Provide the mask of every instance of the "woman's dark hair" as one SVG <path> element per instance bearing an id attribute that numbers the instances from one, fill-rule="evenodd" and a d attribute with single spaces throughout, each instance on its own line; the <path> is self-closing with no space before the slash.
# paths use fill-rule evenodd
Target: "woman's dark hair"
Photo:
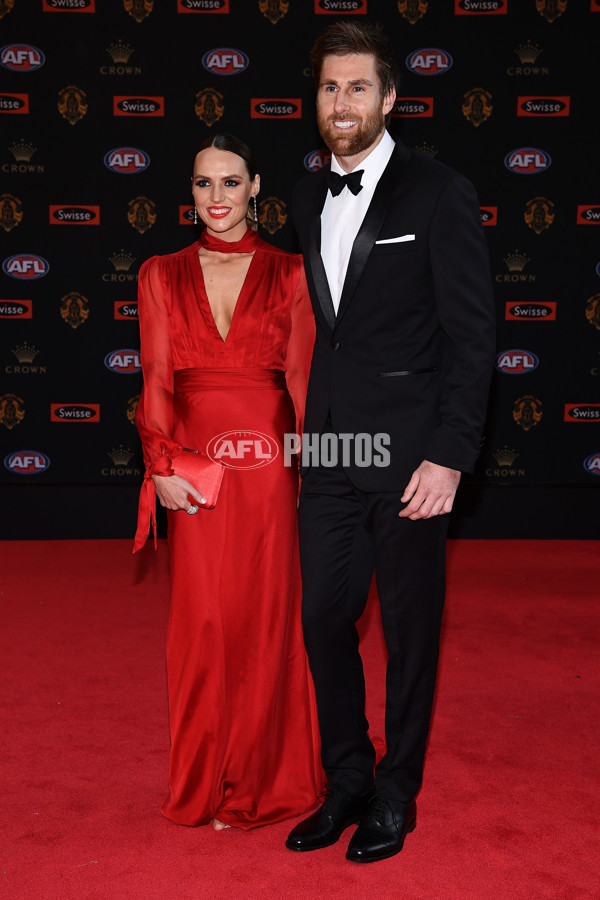
<path id="1" fill-rule="evenodd" d="M 326 56 L 341 56 L 353 54 L 372 55 L 375 60 L 375 68 L 380 84 L 382 99 L 388 92 L 400 90 L 400 73 L 395 58 L 393 46 L 379 25 L 371 23 L 357 23 L 340 21 L 326 28 L 316 41 L 310 53 L 314 82 L 318 91 L 323 61 Z"/>
<path id="2" fill-rule="evenodd" d="M 248 145 L 241 140 L 230 134 L 226 133 L 217 133 L 203 141 L 193 154 L 192 166 L 198 153 L 206 149 L 211 147 L 233 153 L 242 158 L 245 164 L 250 180 L 253 181 L 257 173 L 257 165 L 253 154 Z"/>

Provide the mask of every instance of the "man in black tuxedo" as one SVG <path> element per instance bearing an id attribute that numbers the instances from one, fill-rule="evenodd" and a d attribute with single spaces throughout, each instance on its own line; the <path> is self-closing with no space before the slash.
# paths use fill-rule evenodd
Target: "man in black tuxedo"
<path id="1" fill-rule="evenodd" d="M 333 154 L 331 165 L 298 184 L 293 204 L 318 331 L 307 396 L 300 507 L 300 546 L 303 582 L 303 627 L 316 693 L 329 795 L 319 810 L 294 828 L 285 844 L 292 850 L 307 851 L 334 844 L 349 825 L 359 822 L 345 855 L 355 862 L 370 862 L 397 854 L 416 823 L 415 796 L 419 790 L 434 692 L 445 581 L 445 547 L 448 519 L 461 473 L 472 471 L 479 449 L 494 352 L 494 311 L 488 260 L 475 192 L 469 181 L 446 166 L 393 141 L 384 127 L 396 97 L 397 75 L 391 44 L 374 25 L 339 22 L 325 30 L 311 52 L 317 95 L 318 130 Z M 389 657 L 386 684 L 386 754 L 374 770 L 375 752 L 367 733 L 364 678 L 355 622 L 363 610 L 373 565 Z M 320 457 L 313 435 L 337 434 L 338 460 Z M 366 436 L 376 446 L 370 464 L 365 452 Z"/>

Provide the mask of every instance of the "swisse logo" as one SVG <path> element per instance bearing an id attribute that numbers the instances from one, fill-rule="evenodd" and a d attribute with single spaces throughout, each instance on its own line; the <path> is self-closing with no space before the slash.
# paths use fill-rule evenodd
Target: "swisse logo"
<path id="1" fill-rule="evenodd" d="M 498 206 L 480 206 L 480 219 L 483 226 L 496 226 L 498 223 Z"/>
<path id="2" fill-rule="evenodd" d="M 15 474 L 26 475 L 38 474 L 48 469 L 50 465 L 50 460 L 48 456 L 40 451 L 32 450 L 19 450 L 7 455 L 4 460 L 4 464 L 7 469 Z"/>
<path id="3" fill-rule="evenodd" d="M 119 174 L 136 174 L 143 171 L 149 167 L 150 163 L 150 156 L 142 150 L 137 148 L 125 147 L 120 147 L 107 152 L 104 158 L 104 164 L 112 171 Z"/>
<path id="4" fill-rule="evenodd" d="M 36 70 L 42 67 L 45 61 L 45 57 L 41 50 L 33 46 L 26 44 L 12 44 L 3 46 L 0 50 L 0 65 L 9 70 L 19 72 L 28 72 Z"/>
<path id="5" fill-rule="evenodd" d="M 50 420 L 53 422 L 96 422 L 100 421 L 100 404 L 59 404 L 51 403 L 51 409 Z"/>
<path id="6" fill-rule="evenodd" d="M 296 119 L 301 118 L 302 101 L 298 98 L 290 99 L 281 99 L 251 98 L 251 118 L 292 118 Z"/>
<path id="7" fill-rule="evenodd" d="M 392 117 L 398 118 L 399 117 L 413 118 L 420 117 L 433 117 L 433 97 L 397 97 L 391 112 Z"/>
<path id="8" fill-rule="evenodd" d="M 114 301 L 114 318 L 117 320 L 139 320 L 138 302 L 130 303 L 125 303 L 118 301 Z"/>
<path id="9" fill-rule="evenodd" d="M 178 0 L 177 9 L 178 13 L 229 13 L 229 0 Z"/>
<path id="10" fill-rule="evenodd" d="M 194 206 L 190 205 L 179 205 L 179 225 L 194 225 Z"/>
<path id="11" fill-rule="evenodd" d="M 367 0 L 315 0 L 315 8 L 314 10 L 316 14 L 367 14 Z"/>
<path id="12" fill-rule="evenodd" d="M 577 210 L 577 224 L 589 225 L 596 224 L 600 224 L 600 204 L 587 204 L 583 205 L 578 205 Z"/>
<path id="13" fill-rule="evenodd" d="M 541 302 L 535 302 L 531 301 L 522 303 L 507 302 L 505 306 L 505 320 L 533 321 L 556 321 L 556 309 L 557 305 L 555 301 Z"/>
<path id="14" fill-rule="evenodd" d="M 113 116 L 127 116 L 160 117 L 164 116 L 164 97 L 158 96 L 113 96 Z"/>
<path id="15" fill-rule="evenodd" d="M 42 10 L 46 12 L 76 12 L 95 13 L 95 0 L 43 0 Z"/>
<path id="16" fill-rule="evenodd" d="M 538 366 L 539 360 L 535 354 L 525 350 L 507 350 L 499 353 L 496 358 L 496 368 L 500 371 L 509 374 L 516 375 L 525 374 L 531 372 Z"/>
<path id="17" fill-rule="evenodd" d="M 32 319 L 32 300 L 2 300 L 0 303 L 0 318 L 15 319 Z"/>
<path id="18" fill-rule="evenodd" d="M 230 48 L 219 48 L 207 51 L 202 58 L 202 64 L 206 70 L 217 75 L 233 75 L 238 74 L 245 70 L 249 64 L 249 59 L 247 55 L 241 51 Z"/>
<path id="19" fill-rule="evenodd" d="M 517 116 L 558 117 L 568 117 L 570 113 L 570 96 L 558 96 L 554 97 L 546 96 L 524 96 L 517 99 Z"/>
<path id="20" fill-rule="evenodd" d="M 600 451 L 592 454 L 585 459 L 583 464 L 586 471 L 594 475 L 600 475 Z"/>
<path id="21" fill-rule="evenodd" d="M 141 371 L 141 365 L 139 351 L 134 349 L 121 349 L 112 351 L 106 355 L 104 362 L 107 368 L 118 374 L 135 374 Z"/>
<path id="22" fill-rule="evenodd" d="M 508 5 L 508 0 L 455 0 L 455 15 L 471 15 L 490 14 L 494 15 L 507 13 Z"/>
<path id="23" fill-rule="evenodd" d="M 2 267 L 4 272 L 11 277 L 23 280 L 33 280 L 45 276 L 49 271 L 50 266 L 46 260 L 40 256 L 32 254 L 16 254 L 4 260 Z"/>
<path id="24" fill-rule="evenodd" d="M 551 164 L 551 159 L 548 153 L 538 148 L 520 148 L 512 151 L 507 154 L 504 161 L 505 165 L 508 169 L 516 174 L 538 174 L 548 169 Z"/>
<path id="25" fill-rule="evenodd" d="M 420 75 L 438 75 L 447 72 L 453 64 L 453 59 L 446 51 L 435 48 L 425 48 L 414 51 L 406 59 L 406 65 L 411 72 Z"/>
<path id="26" fill-rule="evenodd" d="M 0 113 L 25 114 L 29 113 L 29 94 L 16 94 L 0 93 Z"/>
<path id="27" fill-rule="evenodd" d="M 50 225 L 100 225 L 100 206 L 70 206 L 50 205 L 49 210 Z"/>
<path id="28" fill-rule="evenodd" d="M 564 407 L 564 422 L 600 422 L 600 403 L 576 404 L 567 403 Z"/>
<path id="29" fill-rule="evenodd" d="M 328 165 L 331 159 L 331 151 L 324 149 L 316 149 L 307 154 L 304 159 L 304 165 L 310 172 L 316 172 L 325 166 Z"/>
<path id="30" fill-rule="evenodd" d="M 272 462 L 278 455 L 279 449 L 275 440 L 267 435 L 256 431 L 245 431 L 241 430 L 222 433 L 211 440 L 206 449 L 207 453 L 212 460 L 228 468 L 241 469 L 254 469 L 264 467 Z"/>

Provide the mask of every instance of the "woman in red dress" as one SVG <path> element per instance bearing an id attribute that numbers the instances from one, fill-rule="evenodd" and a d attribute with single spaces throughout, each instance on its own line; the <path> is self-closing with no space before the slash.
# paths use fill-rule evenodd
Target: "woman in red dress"
<path id="1" fill-rule="evenodd" d="M 314 806 L 322 786 L 317 719 L 301 629 L 296 523 L 297 465 L 286 459 L 283 443 L 285 433 L 302 433 L 302 414 L 315 329 L 301 258 L 266 244 L 247 224 L 248 205 L 261 185 L 249 147 L 229 135 L 216 135 L 203 144 L 194 159 L 193 193 L 196 212 L 207 227 L 198 241 L 181 251 L 145 261 L 139 273 L 139 307 L 144 385 L 136 416 L 146 466 L 135 550 L 145 543 L 154 505 L 154 491 L 168 512 L 171 594 L 167 642 L 167 659 L 171 747 L 168 794 L 161 811 L 176 824 L 250 828 L 295 816 Z M 260 448 L 252 466 L 226 467 L 215 509 L 202 509 L 203 496 L 172 469 L 171 460 L 185 447 L 205 451 L 213 439 L 230 431 L 251 441 L 221 446 L 252 448 L 255 437 Z M 268 437 L 274 459 L 266 465 L 260 435 Z"/>

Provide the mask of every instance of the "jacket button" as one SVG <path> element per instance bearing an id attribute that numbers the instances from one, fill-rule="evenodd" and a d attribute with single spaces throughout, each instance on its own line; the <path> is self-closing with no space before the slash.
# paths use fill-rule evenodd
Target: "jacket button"
<path id="1" fill-rule="evenodd" d="M 336 341 L 332 343 L 332 349 L 335 351 L 339 350 L 340 346 L 340 342 L 338 341 Z"/>

